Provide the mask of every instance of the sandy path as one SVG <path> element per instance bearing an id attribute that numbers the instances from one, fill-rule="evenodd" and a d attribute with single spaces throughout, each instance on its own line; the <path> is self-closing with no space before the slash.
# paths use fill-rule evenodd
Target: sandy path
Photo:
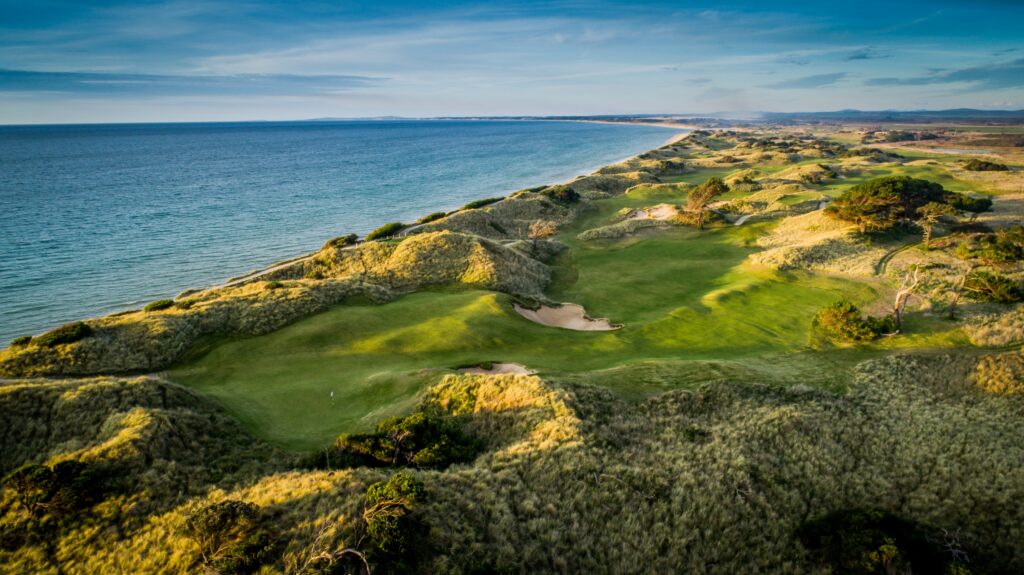
<path id="1" fill-rule="evenodd" d="M 610 331 L 619 329 L 624 326 L 620 324 L 613 324 L 608 320 L 603 318 L 595 319 L 588 317 L 584 308 L 576 304 L 565 303 L 558 307 L 542 306 L 535 310 L 522 307 L 517 304 L 513 304 L 514 309 L 522 316 L 529 320 L 542 325 L 580 331 Z"/>
<path id="2" fill-rule="evenodd" d="M 507 374 L 514 375 L 531 375 L 537 372 L 535 370 L 531 370 L 520 364 L 514 363 L 493 363 L 491 369 L 486 369 L 479 367 L 460 368 L 458 371 L 469 374 L 496 375 L 503 375 Z"/>
<path id="3" fill-rule="evenodd" d="M 733 225 L 738 226 L 739 226 L 746 222 L 749 218 L 753 216 L 753 214 L 745 214 L 736 219 Z"/>

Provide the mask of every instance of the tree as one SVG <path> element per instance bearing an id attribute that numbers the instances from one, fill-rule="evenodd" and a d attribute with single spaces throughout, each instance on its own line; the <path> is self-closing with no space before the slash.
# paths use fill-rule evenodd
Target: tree
<path id="1" fill-rule="evenodd" d="M 535 255 L 537 253 L 538 240 L 554 236 L 557 232 L 557 223 L 547 220 L 537 220 L 530 224 L 528 236 L 532 241 L 532 248 Z"/>
<path id="2" fill-rule="evenodd" d="M 920 282 L 920 266 L 913 266 L 906 271 L 900 286 L 895 295 L 892 318 L 894 324 L 892 333 L 899 333 L 901 327 L 902 315 L 907 302 Z"/>
<path id="3" fill-rule="evenodd" d="M 693 213 L 694 220 L 698 229 L 703 229 L 707 208 L 712 199 L 728 192 L 729 189 L 722 179 L 717 177 L 712 177 L 707 180 L 688 194 L 687 201 L 687 210 Z"/>
<path id="4" fill-rule="evenodd" d="M 865 317 L 855 305 L 849 301 L 841 300 L 821 309 L 815 317 L 815 324 L 832 337 L 841 340 L 859 342 L 872 340 L 878 338 L 881 334 L 891 332 L 896 328 L 892 317 L 881 318 Z"/>
<path id="5" fill-rule="evenodd" d="M 56 463 L 51 467 L 33 464 L 23 466 L 10 473 L 3 481 L 3 486 L 14 491 L 18 501 L 33 519 L 39 520 L 48 515 L 60 517 L 93 501 L 100 495 L 100 484 L 94 471 L 86 464 L 72 460 Z"/>
<path id="6" fill-rule="evenodd" d="M 938 223 L 945 217 L 949 217 L 958 214 L 957 210 L 952 205 L 936 202 L 930 202 L 917 209 L 917 213 L 919 217 L 918 223 L 924 230 L 923 242 L 925 249 L 929 249 L 934 227 Z"/>
<path id="7" fill-rule="evenodd" d="M 885 230 L 893 227 L 899 223 L 915 219 L 918 209 L 929 203 L 948 203 L 952 196 L 939 184 L 925 180 L 902 176 L 889 176 L 870 180 L 849 189 L 837 198 L 826 208 L 825 213 L 831 217 L 856 224 L 862 233 Z"/>
<path id="8" fill-rule="evenodd" d="M 965 275 L 962 289 L 970 293 L 972 298 L 981 301 L 1004 303 L 1011 303 L 1020 301 L 1024 296 L 1024 290 L 1021 286 L 1021 282 L 994 272 L 979 270 L 974 270 Z"/>
<path id="9" fill-rule="evenodd" d="M 415 522 L 411 515 L 413 505 L 423 497 L 424 485 L 409 473 L 397 473 L 386 482 L 378 482 L 370 485 L 366 492 L 363 519 L 366 525 L 367 532 L 379 548 L 387 554 L 396 557 L 404 556 L 411 550 L 415 536 Z"/>
<path id="10" fill-rule="evenodd" d="M 375 433 L 339 435 L 332 448 L 319 452 L 304 463 L 308 466 L 316 468 L 412 466 L 424 468 L 443 468 L 453 463 L 471 460 L 478 453 L 479 445 L 474 438 L 464 433 L 455 418 L 418 411 L 406 417 L 391 417 L 380 422 Z"/>
<path id="11" fill-rule="evenodd" d="M 216 574 L 240 574 L 254 572 L 272 549 L 273 539 L 263 526 L 258 506 L 250 503 L 234 500 L 226 500 L 199 508 L 186 519 L 185 532 L 198 545 L 205 572 Z"/>

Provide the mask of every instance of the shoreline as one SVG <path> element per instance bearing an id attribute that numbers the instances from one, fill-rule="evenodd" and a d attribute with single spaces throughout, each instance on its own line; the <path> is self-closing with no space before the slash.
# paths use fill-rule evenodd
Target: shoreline
<path id="1" fill-rule="evenodd" d="M 192 294 L 241 285 L 260 278 L 281 269 L 314 257 L 320 251 L 320 246 L 311 246 L 302 252 L 285 256 L 266 265 L 244 272 L 234 274 L 224 279 L 205 284 L 186 286 L 175 293 L 168 293 L 163 297 L 176 300 L 181 294 Z M 143 304 L 155 298 L 144 297 L 132 302 L 107 306 L 107 310 L 97 310 L 91 313 L 87 311 L 47 328 L 26 329 L 22 331 L 35 337 L 69 323 L 102 318 L 138 311 Z M 581 177 L 592 175 L 602 168 L 632 160 L 642 155 L 680 140 L 690 132 L 681 132 L 673 135 L 660 145 L 643 150 L 629 157 L 584 167 L 565 179 L 557 179 L 537 185 L 545 187 L 569 183 Z M 676 125 L 657 123 L 597 121 L 584 120 L 550 120 L 556 122 L 585 123 L 594 123 L 610 125 L 619 125 L 646 126 L 665 129 L 692 129 Z M 1 341 L 0 351 L 10 349 L 11 341 Z M 507 192 L 504 197 L 525 188 L 520 186 Z M 461 208 L 453 208 L 449 213 L 456 213 Z"/>

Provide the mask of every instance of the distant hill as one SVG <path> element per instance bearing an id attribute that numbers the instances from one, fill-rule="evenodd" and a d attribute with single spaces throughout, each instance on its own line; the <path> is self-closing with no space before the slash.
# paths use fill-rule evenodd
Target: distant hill
<path id="1" fill-rule="evenodd" d="M 919 123 L 941 121 L 974 121 L 1002 123 L 1024 123 L 1024 110 L 984 110 L 965 108 L 944 110 L 924 110 L 906 111 L 886 110 L 878 111 L 844 110 L 828 112 L 809 112 L 787 113 L 767 112 L 762 115 L 763 120 L 778 122 L 783 121 L 805 122 L 822 121 L 885 122 L 896 122 Z"/>

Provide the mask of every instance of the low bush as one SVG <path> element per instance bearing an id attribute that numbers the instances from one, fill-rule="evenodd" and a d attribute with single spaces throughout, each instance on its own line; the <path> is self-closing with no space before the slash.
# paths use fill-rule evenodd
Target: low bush
<path id="1" fill-rule="evenodd" d="M 966 161 L 963 166 L 965 170 L 972 171 L 1008 171 L 1008 166 L 1004 164 L 978 159 L 974 158 Z"/>
<path id="2" fill-rule="evenodd" d="M 565 185 L 555 185 L 543 189 L 540 193 L 545 196 L 554 201 L 563 204 L 569 204 L 577 202 L 580 197 L 576 191 L 570 187 Z"/>
<path id="3" fill-rule="evenodd" d="M 815 319 L 815 324 L 833 338 L 848 341 L 869 341 L 875 339 L 884 333 L 890 333 L 895 331 L 895 320 L 891 317 L 877 318 L 863 316 L 857 307 L 849 301 L 841 300 L 820 310 Z"/>
<path id="4" fill-rule="evenodd" d="M 358 238 L 357 234 L 349 234 L 344 236 L 340 236 L 327 241 L 324 246 L 326 248 L 340 248 L 357 244 Z"/>
<path id="5" fill-rule="evenodd" d="M 805 524 L 798 529 L 797 534 L 802 544 L 820 564 L 830 572 L 854 575 L 871 575 L 881 573 L 969 573 L 964 566 L 967 556 L 956 541 L 947 540 L 940 546 L 937 535 L 907 521 L 877 510 L 845 510 L 836 512 Z"/>
<path id="6" fill-rule="evenodd" d="M 1024 299 L 1024 289 L 1022 289 L 1021 282 L 994 272 L 975 270 L 968 274 L 964 280 L 963 289 L 973 300 L 1002 303 L 1009 303 L 1018 302 Z"/>
<path id="7" fill-rule="evenodd" d="M 207 571 L 223 574 L 253 573 L 272 550 L 273 539 L 264 525 L 257 505 L 235 500 L 226 500 L 197 509 L 185 521 L 185 533 L 199 548 L 200 560 Z"/>
<path id="8" fill-rule="evenodd" d="M 442 211 L 438 211 L 429 214 L 420 218 L 415 222 L 418 224 L 423 224 L 432 222 L 440 219 L 446 217 L 447 213 Z"/>
<path id="9" fill-rule="evenodd" d="M 170 308 L 174 306 L 175 304 L 174 300 L 170 299 L 160 299 L 152 302 L 143 307 L 143 311 L 147 312 L 151 312 L 165 310 Z"/>
<path id="10" fill-rule="evenodd" d="M 264 285 L 264 289 L 269 290 L 275 290 L 284 287 L 283 283 L 279 281 L 269 281 Z"/>
<path id="11" fill-rule="evenodd" d="M 32 340 L 32 336 L 26 335 L 27 336 L 22 336 L 14 338 L 11 342 L 11 347 L 23 347 L 28 345 Z"/>
<path id="12" fill-rule="evenodd" d="M 975 213 L 979 213 L 987 211 L 992 208 L 992 200 L 987 197 L 974 197 L 959 193 L 950 193 L 947 199 L 948 203 L 957 210 Z"/>
<path id="13" fill-rule="evenodd" d="M 389 238 L 395 235 L 401 231 L 407 226 L 400 222 L 392 222 L 381 226 L 371 232 L 365 237 L 366 241 L 371 241 L 381 239 Z"/>
<path id="14" fill-rule="evenodd" d="M 53 347 L 57 345 L 73 343 L 90 336 L 93 332 L 92 328 L 83 322 L 75 322 L 61 326 L 34 338 L 34 344 L 45 347 Z"/>
<path id="15" fill-rule="evenodd" d="M 1012 263 L 1024 260 L 1024 226 L 1016 225 L 991 233 L 980 234 L 967 239 L 959 244 L 956 251 L 957 255 L 964 259 L 978 259 L 995 265 Z"/>
<path id="16" fill-rule="evenodd" d="M 503 197 L 496 197 L 494 198 L 487 198 L 473 201 L 466 204 L 462 209 L 464 210 L 468 210 L 480 208 L 500 201 L 504 199 Z"/>
<path id="17" fill-rule="evenodd" d="M 374 433 L 362 434 L 344 434 L 338 437 L 333 446 L 314 455 L 301 464 L 305 467 L 322 468 L 410 466 L 426 468 L 443 468 L 455 463 L 470 461 L 475 457 L 480 447 L 477 441 L 463 432 L 458 422 L 450 416 L 429 414 L 420 411 L 406 417 L 392 417 L 381 422 Z"/>

